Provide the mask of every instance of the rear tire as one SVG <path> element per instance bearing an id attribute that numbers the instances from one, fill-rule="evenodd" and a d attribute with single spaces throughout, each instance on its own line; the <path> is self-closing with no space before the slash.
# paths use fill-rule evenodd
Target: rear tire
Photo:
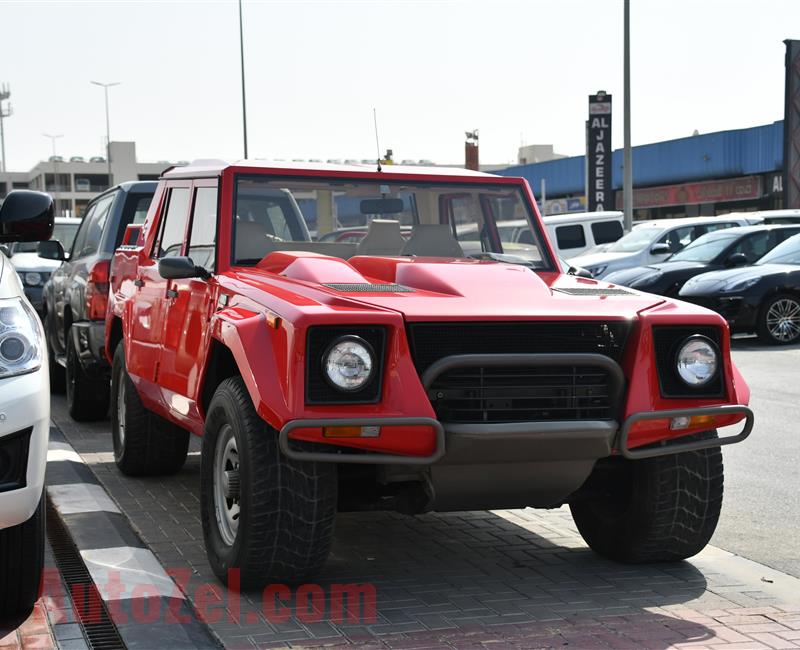
<path id="1" fill-rule="evenodd" d="M 56 355 L 51 343 L 52 332 L 54 331 L 50 313 L 45 314 L 44 322 L 45 338 L 48 355 L 48 360 L 50 384 L 51 393 L 62 394 L 64 393 L 66 386 L 65 369 L 59 365 L 56 359 Z"/>
<path id="2" fill-rule="evenodd" d="M 107 378 L 96 379 L 89 376 L 81 365 L 70 328 L 67 334 L 66 345 L 66 395 L 68 408 L 70 416 L 78 422 L 102 420 L 107 416 L 109 405 L 109 387 Z"/>
<path id="3" fill-rule="evenodd" d="M 217 389 L 210 404 L 203 439 L 201 481 L 201 514 L 206 550 L 211 567 L 221 581 L 227 583 L 229 569 L 240 568 L 241 589 L 259 588 L 269 583 L 299 584 L 313 578 L 323 567 L 331 547 L 337 500 L 337 477 L 335 464 L 291 460 L 279 449 L 277 432 L 258 416 L 241 376 L 224 380 Z"/>
<path id="4" fill-rule="evenodd" d="M 569 504 L 580 534 L 593 551 L 609 559 L 630 564 L 679 561 L 697 554 L 709 543 L 717 524 L 723 499 L 723 463 L 720 447 L 639 460 L 614 459 L 614 463 L 606 466 L 607 472 L 596 469 L 586 486 L 602 495 Z M 696 435 L 695 439 L 717 437 L 716 431 Z"/>
<path id="5" fill-rule="evenodd" d="M 758 320 L 758 335 L 761 340 L 771 345 L 787 345 L 800 341 L 800 298 L 790 294 L 778 294 L 766 300 L 760 310 Z"/>
<path id="6" fill-rule="evenodd" d="M 181 469 L 186 460 L 190 436 L 189 432 L 159 417 L 144 407 L 135 386 L 127 373 L 123 341 L 115 349 L 112 367 L 111 394 L 111 424 L 115 462 L 118 468 L 125 474 L 131 476 L 164 475 L 175 473 Z"/>
<path id="7" fill-rule="evenodd" d="M 45 533 L 44 498 L 41 497 L 37 508 L 31 518 L 21 524 L 0 531 L 0 607 L 0 622 L 28 613 L 39 598 L 44 560 L 44 539 Z"/>

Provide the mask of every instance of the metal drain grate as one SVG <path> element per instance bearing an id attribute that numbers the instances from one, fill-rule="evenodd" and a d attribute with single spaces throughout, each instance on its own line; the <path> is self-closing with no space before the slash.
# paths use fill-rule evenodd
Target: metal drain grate
<path id="1" fill-rule="evenodd" d="M 84 632 L 90 648 L 98 650 L 125 650 L 126 647 L 81 557 L 52 503 L 48 500 L 46 510 L 46 529 L 57 567 L 73 600 L 76 617 Z"/>

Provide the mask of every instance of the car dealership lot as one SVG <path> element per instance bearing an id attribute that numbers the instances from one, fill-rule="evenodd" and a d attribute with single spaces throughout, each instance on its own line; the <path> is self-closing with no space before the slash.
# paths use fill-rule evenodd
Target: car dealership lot
<path id="1" fill-rule="evenodd" d="M 53 398 L 53 417 L 166 570 L 192 570 L 184 592 L 210 623 L 211 630 L 228 647 L 364 643 L 380 647 L 442 647 L 499 643 L 524 647 L 666 647 L 690 641 L 704 647 L 737 642 L 748 648 L 790 645 L 800 634 L 800 572 L 799 568 L 800 506 L 792 491 L 798 450 L 794 434 L 800 414 L 794 383 L 800 348 L 767 348 L 751 338 L 734 341 L 734 358 L 752 387 L 757 426 L 749 441 L 726 449 L 726 501 L 713 547 L 690 561 L 674 565 L 630 567 L 602 560 L 588 550 L 576 532 L 567 510 L 482 512 L 409 517 L 386 513 L 343 514 L 338 521 L 333 553 L 317 586 L 321 599 L 310 598 L 310 613 L 302 614 L 296 594 L 273 593 L 273 602 L 262 601 L 261 594 L 243 594 L 239 601 L 219 587 L 206 562 L 197 507 L 200 461 L 195 440 L 185 468 L 174 477 L 136 479 L 123 476 L 114 466 L 108 422 L 86 425 L 70 421 L 62 397 Z M 365 583 L 375 589 L 376 609 L 354 607 L 355 622 L 336 615 L 331 596 L 331 585 Z M 210 602 L 201 595 L 207 585 L 223 600 Z"/>

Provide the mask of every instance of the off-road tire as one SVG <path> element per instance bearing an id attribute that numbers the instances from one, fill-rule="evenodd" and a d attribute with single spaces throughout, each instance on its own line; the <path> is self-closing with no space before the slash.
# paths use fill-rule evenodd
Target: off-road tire
<path id="1" fill-rule="evenodd" d="M 0 530 L 0 606 L 0 630 L 3 626 L 2 623 L 20 615 L 26 615 L 37 601 L 40 591 L 44 561 L 44 541 L 45 531 L 44 498 L 42 497 L 36 510 L 30 519 L 16 526 Z"/>
<path id="2" fill-rule="evenodd" d="M 760 340 L 771 345 L 788 345 L 800 341 L 800 332 L 794 336 L 784 339 L 776 337 L 770 330 L 768 322 L 768 315 L 773 306 L 782 301 L 788 301 L 788 303 L 797 305 L 800 304 L 800 297 L 791 294 L 782 293 L 773 296 L 767 299 L 761 307 L 758 314 L 757 331 Z"/>
<path id="3" fill-rule="evenodd" d="M 331 547 L 337 500 L 337 477 L 335 464 L 291 460 L 280 451 L 277 433 L 256 412 L 241 376 L 224 380 L 217 389 L 209 406 L 202 450 L 201 489 L 201 514 L 206 550 L 211 567 L 220 580 L 228 584 L 228 569 L 240 569 L 241 589 L 259 588 L 269 583 L 299 584 L 313 578 L 323 567 Z M 238 465 L 240 482 L 238 528 L 230 545 L 224 541 L 217 521 L 214 474 L 219 435 L 235 439 L 239 461 Z"/>
<path id="4" fill-rule="evenodd" d="M 111 424 L 115 463 L 124 474 L 131 476 L 164 475 L 173 474 L 181 469 L 186 460 L 190 436 L 189 432 L 163 419 L 144 407 L 135 386 L 127 373 L 123 341 L 115 349 L 112 366 L 111 395 Z M 120 409 L 120 394 L 125 407 Z M 124 426 L 124 435 L 121 435 L 120 423 Z"/>
<path id="5" fill-rule="evenodd" d="M 65 392 L 66 386 L 65 369 L 57 362 L 55 352 L 52 347 L 51 340 L 53 329 L 53 324 L 49 312 L 46 312 L 44 320 L 45 339 L 48 355 L 48 365 L 51 393 L 62 394 Z"/>
<path id="6" fill-rule="evenodd" d="M 697 554 L 707 545 L 716 528 L 723 500 L 723 463 L 720 447 L 639 460 L 616 459 L 606 471 L 590 478 L 586 485 L 594 492 L 603 496 L 575 500 L 570 506 L 573 518 L 584 540 L 598 554 L 616 561 L 632 564 L 679 561 Z M 715 430 L 690 437 L 694 439 L 717 437 Z"/>
<path id="7" fill-rule="evenodd" d="M 70 416 L 75 420 L 79 422 L 102 420 L 107 416 L 109 405 L 109 382 L 105 377 L 99 378 L 90 377 L 81 365 L 70 328 L 67 334 L 66 343 L 66 368 L 65 377 L 67 405 Z"/>

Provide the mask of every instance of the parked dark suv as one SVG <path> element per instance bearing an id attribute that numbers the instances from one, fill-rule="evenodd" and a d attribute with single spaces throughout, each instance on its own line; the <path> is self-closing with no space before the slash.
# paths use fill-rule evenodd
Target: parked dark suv
<path id="1" fill-rule="evenodd" d="M 120 245 L 128 223 L 143 223 L 158 183 L 151 181 L 121 183 L 92 200 L 86 208 L 85 215 L 68 254 L 59 246 L 49 242 L 50 250 L 44 254 L 64 261 L 44 287 L 44 323 L 50 360 L 51 390 L 66 391 L 70 415 L 78 421 L 104 418 L 107 412 L 109 399 L 109 365 L 104 354 L 104 322 L 108 295 L 110 264 L 113 252 Z"/>

